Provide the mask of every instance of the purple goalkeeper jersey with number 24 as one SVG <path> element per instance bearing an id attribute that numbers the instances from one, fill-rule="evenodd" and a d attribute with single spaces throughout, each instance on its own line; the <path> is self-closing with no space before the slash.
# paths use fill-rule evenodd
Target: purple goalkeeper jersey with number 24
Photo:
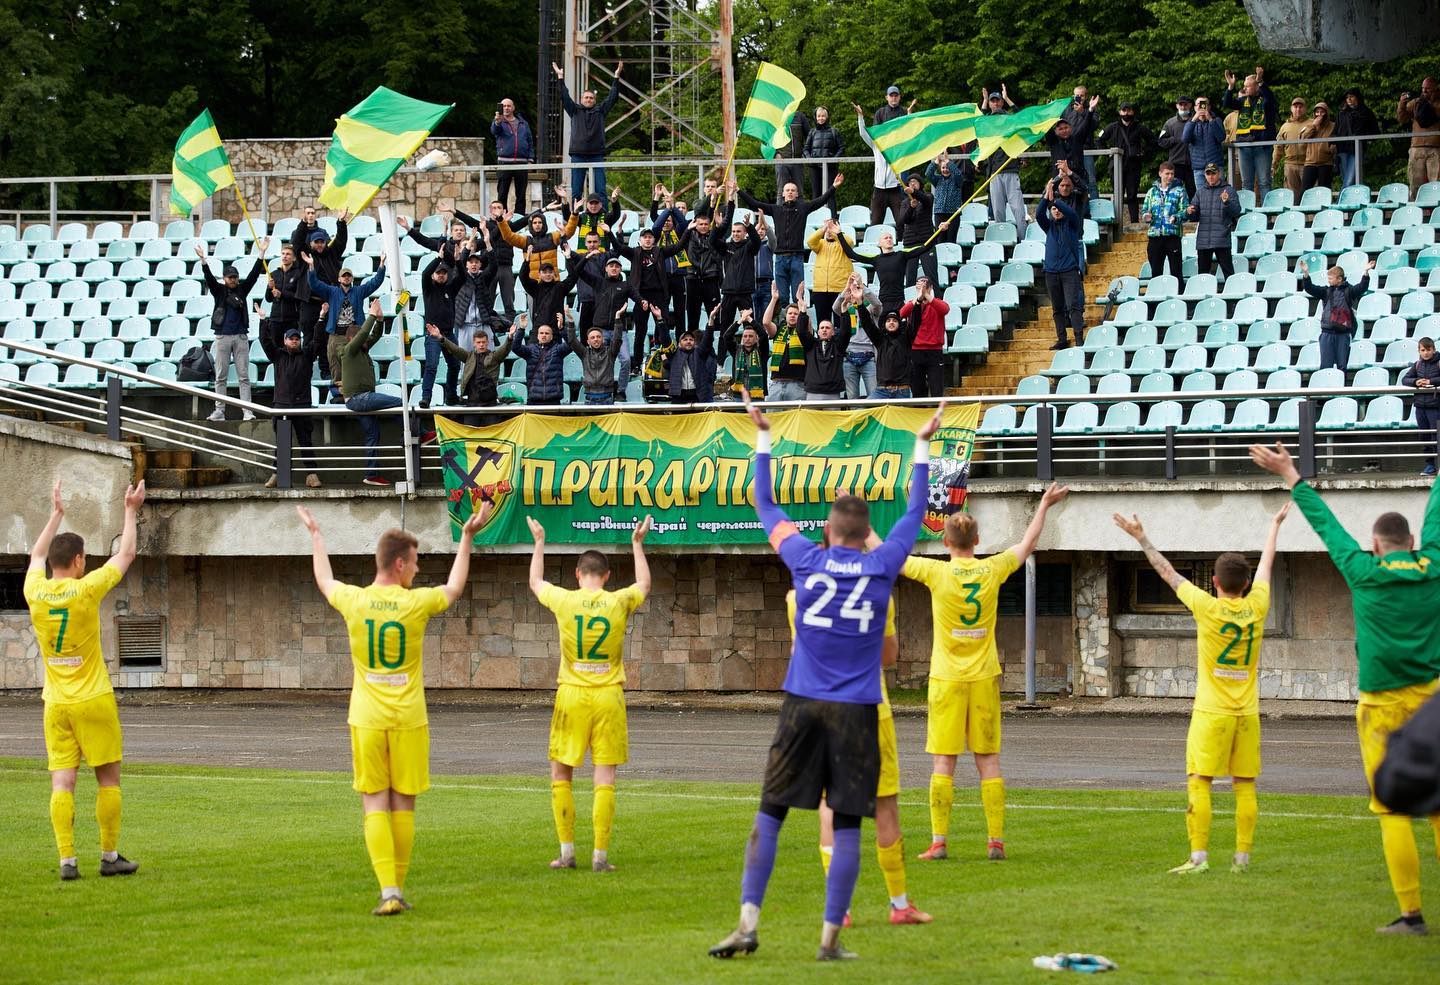
<path id="1" fill-rule="evenodd" d="M 755 474 L 757 511 L 771 542 L 791 572 L 796 596 L 795 638 L 783 690 L 792 695 L 818 700 L 877 705 L 882 701 L 880 670 L 886 611 L 897 578 L 914 544 L 927 503 L 928 462 L 915 462 L 906 512 L 880 546 L 868 552 L 837 546 L 824 548 L 807 540 L 773 501 L 770 454 L 757 453 Z"/>

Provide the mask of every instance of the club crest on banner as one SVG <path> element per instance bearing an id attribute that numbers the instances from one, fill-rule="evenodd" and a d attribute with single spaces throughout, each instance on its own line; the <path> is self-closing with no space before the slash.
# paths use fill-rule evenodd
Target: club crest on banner
<path id="1" fill-rule="evenodd" d="M 938 534 L 943 531 L 946 516 L 965 511 L 974 434 L 973 428 L 944 426 L 937 430 L 930 443 L 931 462 L 930 467 L 928 504 L 923 523 L 926 529 Z"/>
<path id="2" fill-rule="evenodd" d="M 495 508 L 480 531 L 494 524 L 504 512 L 506 504 L 514 492 L 513 477 L 517 446 L 512 441 L 490 437 L 477 440 L 447 439 L 442 442 L 441 461 L 447 480 L 449 513 L 453 523 L 462 524 L 482 500 L 493 500 Z"/>

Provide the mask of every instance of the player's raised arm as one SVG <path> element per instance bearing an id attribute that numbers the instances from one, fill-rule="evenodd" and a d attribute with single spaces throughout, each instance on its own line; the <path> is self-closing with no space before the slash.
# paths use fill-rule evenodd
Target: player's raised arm
<path id="1" fill-rule="evenodd" d="M 1060 485 L 1056 482 L 1052 482 L 1045 491 L 1038 507 L 1020 542 L 1010 548 L 1022 565 L 1032 553 L 1044 528 L 1049 508 L 1068 496 L 1069 488 Z"/>
<path id="2" fill-rule="evenodd" d="M 494 509 L 494 501 L 485 499 L 478 510 L 473 511 L 462 527 L 460 540 L 456 547 L 456 553 L 447 582 L 442 589 L 449 603 L 453 604 L 463 593 L 467 579 L 474 536 L 484 526 Z"/>
<path id="3" fill-rule="evenodd" d="M 929 486 L 929 443 L 942 421 L 945 403 L 942 399 L 931 418 L 917 434 L 912 460 L 912 477 L 906 512 L 893 527 L 876 553 L 883 553 L 897 575 L 906 557 L 914 546 L 928 502 Z"/>
<path id="4" fill-rule="evenodd" d="M 535 546 L 531 561 L 529 572 L 529 586 L 531 590 L 537 597 L 551 585 L 544 579 L 544 557 L 545 531 L 543 525 L 531 517 L 527 516 L 526 521 L 532 534 Z"/>
<path id="5" fill-rule="evenodd" d="M 313 555 L 312 566 L 315 581 L 323 596 L 328 600 L 340 583 L 334 578 L 332 567 L 318 523 L 307 508 L 297 505 L 297 511 L 302 523 L 311 534 Z"/>
<path id="6" fill-rule="evenodd" d="M 790 537 L 800 533 L 785 513 L 773 502 L 773 480 L 771 470 L 771 441 L 770 424 L 763 413 L 754 405 L 747 390 L 742 390 L 742 398 L 745 408 L 756 428 L 755 500 L 757 513 L 773 548 L 778 551 L 781 543 Z"/>
<path id="7" fill-rule="evenodd" d="M 1276 512 L 1272 518 L 1266 542 L 1260 560 L 1253 577 L 1252 582 L 1270 582 L 1274 559 L 1276 555 L 1278 536 L 1281 527 L 1288 514 L 1291 505 L 1288 501 Z"/>
<path id="8" fill-rule="evenodd" d="M 60 526 L 63 519 L 64 511 L 60 480 L 55 481 L 52 492 L 52 511 L 46 524 L 37 538 L 30 554 L 30 568 L 44 570 L 50 545 Z"/>
<path id="9" fill-rule="evenodd" d="M 1148 561 L 1160 577 L 1174 590 L 1178 591 L 1179 587 L 1186 579 L 1182 578 L 1167 559 L 1151 543 L 1137 515 L 1133 515 L 1128 521 L 1122 514 L 1116 513 L 1112 517 L 1118 526 L 1137 541 Z"/>
<path id="10" fill-rule="evenodd" d="M 648 597 L 651 590 L 652 582 L 650 570 L 643 546 L 645 538 L 652 526 L 652 517 L 648 515 L 637 524 L 632 534 L 632 546 L 634 558 L 635 578 L 635 586 L 644 595 Z"/>
<path id="11" fill-rule="evenodd" d="M 128 486 L 124 496 L 125 514 L 119 547 L 108 563 L 124 574 L 136 557 L 137 549 L 137 530 L 139 509 L 144 503 L 146 491 L 143 480 L 136 486 Z"/>

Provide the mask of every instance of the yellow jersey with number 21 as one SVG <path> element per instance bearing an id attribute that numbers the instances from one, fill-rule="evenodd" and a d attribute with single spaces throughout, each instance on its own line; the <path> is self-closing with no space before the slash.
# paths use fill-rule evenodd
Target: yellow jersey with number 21
<path id="1" fill-rule="evenodd" d="M 628 616 L 644 602 L 645 595 L 634 585 L 618 591 L 576 589 L 567 590 L 551 584 L 539 593 L 539 602 L 556 615 L 561 651 L 561 661 L 557 681 L 562 684 L 597 687 L 624 683 L 623 648 Z"/>
<path id="2" fill-rule="evenodd" d="M 102 653 L 99 606 L 105 595 L 119 583 L 124 574 L 114 565 L 107 563 L 81 578 L 47 578 L 39 567 L 27 571 L 23 590 L 44 665 L 43 701 L 53 704 L 74 704 L 112 692 L 113 688 Z"/>
<path id="3" fill-rule="evenodd" d="M 351 726 L 375 729 L 406 729 L 424 727 L 428 722 L 424 695 L 422 654 L 423 640 L 429 619 L 449 608 L 449 601 L 441 588 L 407 589 L 398 585 L 360 587 L 341 584 L 332 591 L 328 601 L 345 619 L 349 633 L 354 674 L 348 721 Z"/>
<path id="4" fill-rule="evenodd" d="M 994 634 L 998 611 L 998 593 L 1005 580 L 1019 568 L 1020 562 L 1013 550 L 1007 550 L 984 558 L 954 558 L 943 560 L 910 556 L 902 570 L 904 576 L 925 584 L 931 591 L 934 626 L 930 678 L 954 682 L 967 682 L 992 678 L 1002 673 Z"/>
<path id="5" fill-rule="evenodd" d="M 1183 581 L 1176 590 L 1178 598 L 1192 613 L 1196 621 L 1198 656 L 1195 710 L 1236 716 L 1258 714 L 1258 665 L 1265 620 L 1271 603 L 1270 584 L 1256 581 L 1244 598 L 1217 598 L 1188 581 Z"/>

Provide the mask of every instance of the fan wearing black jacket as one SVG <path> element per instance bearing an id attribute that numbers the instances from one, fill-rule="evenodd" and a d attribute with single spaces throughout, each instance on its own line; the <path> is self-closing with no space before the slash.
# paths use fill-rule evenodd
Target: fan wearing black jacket
<path id="1" fill-rule="evenodd" d="M 904 189 L 905 194 L 896 218 L 902 243 L 907 250 L 916 250 L 924 245 L 933 237 L 936 230 L 933 214 L 934 197 L 923 190 L 923 180 L 919 174 L 911 174 L 906 180 Z M 913 285 L 921 269 L 931 278 L 932 282 L 938 282 L 938 264 L 933 251 L 921 252 L 912 252 L 905 273 L 905 286 Z M 942 221 L 941 230 L 949 230 L 949 221 Z"/>
<path id="2" fill-rule="evenodd" d="M 888 398 L 907 398 L 911 396 L 911 356 L 912 346 L 919 327 L 919 320 L 914 320 L 907 326 L 896 310 L 886 311 L 883 320 L 883 327 L 877 327 L 867 305 L 861 303 L 857 309 L 861 327 L 876 349 L 876 388 L 872 396 Z"/>
<path id="3" fill-rule="evenodd" d="M 300 328 L 292 326 L 285 329 L 282 343 L 277 345 L 271 336 L 261 333 L 260 343 L 265 354 L 273 366 L 274 386 L 272 406 L 277 409 L 312 407 L 312 377 L 314 364 L 328 338 L 322 325 L 314 326 L 308 338 L 304 338 Z M 292 447 L 299 447 L 302 461 L 308 470 L 305 483 L 308 488 L 318 488 L 322 484 L 317 474 L 318 465 L 313 452 L 313 435 L 310 416 L 305 415 L 275 415 L 271 421 L 278 435 L 281 420 L 289 420 L 292 430 Z M 279 477 L 273 474 L 265 483 L 265 488 L 275 488 Z M 329 305 L 322 304 L 320 318 L 324 318 Z"/>
<path id="4" fill-rule="evenodd" d="M 746 207 L 756 210 L 766 210 L 775 233 L 775 252 L 774 278 L 784 302 L 793 301 L 796 295 L 795 287 L 804 281 L 805 230 L 807 217 L 819 207 L 833 204 L 836 192 L 843 183 L 844 174 L 837 172 L 830 187 L 822 197 L 808 201 L 800 199 L 798 184 L 789 181 L 783 186 L 779 201 L 772 203 L 759 201 L 737 185 L 733 178 L 728 182 L 731 195 L 737 194 Z"/>
<path id="5" fill-rule="evenodd" d="M 289 328 L 300 328 L 307 346 L 315 332 L 315 321 L 301 324 L 302 310 L 310 298 L 307 268 L 298 261 L 293 244 L 287 243 L 281 247 L 281 262 L 270 269 L 266 287 L 267 294 L 272 303 L 268 323 L 271 341 L 278 345 L 282 344 L 285 333 Z"/>
<path id="6" fill-rule="evenodd" d="M 881 253 L 870 256 L 857 253 L 843 236 L 838 239 L 843 252 L 853 263 L 870 267 L 876 271 L 878 282 L 878 299 L 885 310 L 898 309 L 904 302 L 905 277 L 910 265 L 935 249 L 937 241 L 933 240 L 927 245 L 905 250 L 896 250 L 894 235 L 887 230 L 881 233 L 878 242 Z"/>
<path id="7" fill-rule="evenodd" d="M 530 263 L 533 247 L 526 247 L 525 261 L 521 266 L 520 274 L 522 286 L 532 299 L 531 319 L 534 326 L 548 325 L 559 332 L 563 324 L 563 314 L 567 297 L 582 276 L 582 262 L 565 241 L 564 250 L 567 260 L 567 275 L 562 281 L 552 263 L 544 262 L 540 265 L 538 281 L 530 276 Z"/>
<path id="8" fill-rule="evenodd" d="M 796 329 L 805 353 L 805 374 L 804 387 L 807 400 L 834 400 L 844 395 L 843 364 L 851 333 L 847 327 L 836 328 L 830 319 L 821 320 L 812 335 L 807 320 L 802 319 Z"/>

